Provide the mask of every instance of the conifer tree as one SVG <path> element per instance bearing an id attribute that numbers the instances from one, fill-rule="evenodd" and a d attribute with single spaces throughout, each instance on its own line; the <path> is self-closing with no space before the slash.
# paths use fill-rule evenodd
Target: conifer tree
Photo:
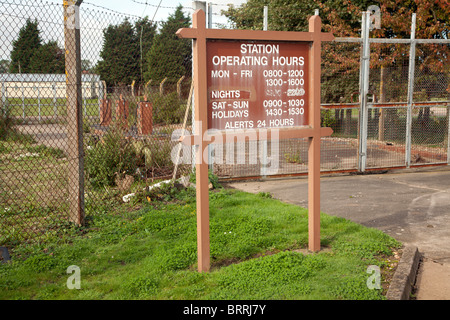
<path id="1" fill-rule="evenodd" d="M 14 42 L 13 40 L 13 46 L 10 57 L 11 57 L 10 70 L 11 73 L 31 73 L 30 61 L 36 50 L 40 48 L 42 42 L 39 31 L 38 26 L 38 22 L 27 19 L 25 26 L 20 29 L 18 37 Z"/>
<path id="2" fill-rule="evenodd" d="M 38 48 L 34 53 L 30 60 L 29 69 L 31 73 L 59 74 L 65 73 L 65 57 L 64 50 L 59 47 L 56 41 L 49 41 Z"/>
<path id="3" fill-rule="evenodd" d="M 178 79 L 182 76 L 189 76 L 191 73 L 191 57 L 192 53 L 191 40 L 187 39 L 179 39 L 175 32 L 180 28 L 186 28 L 190 27 L 190 18 L 182 12 L 182 5 L 179 5 L 173 14 L 169 16 L 167 20 L 163 24 L 159 34 L 156 35 L 152 46 L 146 57 L 148 70 L 145 74 L 145 79 L 148 80 L 160 81 L 167 77 L 169 79 L 174 81 Z"/>
<path id="4" fill-rule="evenodd" d="M 142 50 L 143 54 L 148 51 L 151 45 L 155 31 L 155 26 L 146 18 L 138 20 L 133 26 L 127 19 L 118 25 L 110 25 L 103 31 L 104 35 L 103 49 L 100 53 L 101 58 L 96 67 L 96 72 L 98 72 L 103 80 L 105 80 L 108 86 L 115 86 L 130 85 L 134 81 L 140 82 L 141 76 L 141 48 L 140 44 L 142 43 Z"/>

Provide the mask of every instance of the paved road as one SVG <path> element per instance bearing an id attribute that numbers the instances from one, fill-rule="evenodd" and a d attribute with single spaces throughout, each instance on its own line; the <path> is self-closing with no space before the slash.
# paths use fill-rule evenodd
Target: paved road
<path id="1" fill-rule="evenodd" d="M 46 145 L 46 146 L 60 149 L 65 150 L 66 146 L 66 126 L 58 124 L 44 124 L 42 125 L 30 124 L 16 126 L 21 133 L 32 135 L 37 143 Z"/>
<path id="2" fill-rule="evenodd" d="M 445 166 L 425 169 L 393 170 L 384 174 L 325 176 L 321 177 L 321 211 L 331 215 L 343 217 L 366 226 L 379 229 L 405 244 L 416 245 L 425 259 L 419 269 L 416 297 L 418 300 L 437 299 L 450 300 L 450 167 Z M 274 197 L 307 208 L 307 178 L 293 178 L 261 181 L 250 181 L 230 183 L 229 186 L 249 192 L 270 192 Z"/>

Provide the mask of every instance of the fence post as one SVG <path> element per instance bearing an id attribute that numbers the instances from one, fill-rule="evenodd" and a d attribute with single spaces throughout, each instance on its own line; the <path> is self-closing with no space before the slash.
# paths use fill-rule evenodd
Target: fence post
<path id="1" fill-rule="evenodd" d="M 103 81 L 98 81 L 98 93 L 97 97 L 98 103 L 98 113 L 99 117 L 101 117 L 101 113 L 102 97 L 106 97 L 106 91 L 103 91 L 107 88 L 104 88 L 103 83 Z"/>
<path id="2" fill-rule="evenodd" d="M 207 4 L 208 17 L 207 22 L 207 28 L 212 28 L 212 15 L 213 17 L 212 8 L 212 4 L 213 3 L 209 2 Z"/>
<path id="3" fill-rule="evenodd" d="M 450 166 L 450 106 L 448 103 L 446 108 L 447 112 L 447 164 L 449 164 Z"/>
<path id="4" fill-rule="evenodd" d="M 52 86 L 53 100 L 54 117 L 57 117 L 58 113 L 57 115 L 57 107 L 56 90 L 56 82 L 53 82 Z"/>
<path id="5" fill-rule="evenodd" d="M 39 123 L 41 122 L 42 118 L 41 107 L 41 103 L 40 88 L 40 84 L 38 84 L 37 87 L 38 103 L 38 115 Z"/>
<path id="6" fill-rule="evenodd" d="M 160 84 L 160 95 L 162 96 L 164 93 L 164 83 L 166 82 L 167 78 L 167 77 L 163 79 Z"/>
<path id="7" fill-rule="evenodd" d="M 181 85 L 182 82 L 185 78 L 184 74 L 177 82 L 177 91 L 178 97 L 181 101 L 182 98 L 182 94 Z"/>
<path id="8" fill-rule="evenodd" d="M 268 30 L 268 6 L 264 6 L 263 13 L 263 30 L 266 31 Z"/>
<path id="9" fill-rule="evenodd" d="M 381 66 L 380 75 L 380 97 L 378 102 L 382 103 L 386 102 L 385 96 L 386 96 L 385 88 L 386 80 L 385 82 L 386 75 L 386 71 L 384 66 Z M 384 141 L 385 135 L 384 137 L 385 123 L 385 113 L 383 108 L 380 108 L 379 113 L 378 134 L 378 140 L 380 141 Z"/>
<path id="10" fill-rule="evenodd" d="M 210 170 L 213 174 L 214 170 L 214 158 L 213 154 L 215 154 L 215 145 L 213 144 L 208 144 L 208 170 Z M 208 11 L 207 28 L 212 28 L 212 16 L 213 18 L 212 9 L 212 3 L 210 2 L 209 1 L 207 5 L 208 7 Z"/>
<path id="11" fill-rule="evenodd" d="M 85 95 L 82 95 L 82 99 L 84 112 L 84 116 L 87 117 L 87 99 Z"/>
<path id="12" fill-rule="evenodd" d="M 260 161 L 260 174 L 262 178 L 266 178 L 267 176 L 267 172 L 266 168 L 268 164 L 268 141 L 266 140 L 260 140 L 259 142 L 259 146 L 261 154 L 260 153 L 262 161 Z M 264 6 L 263 11 L 263 31 L 267 31 L 268 29 L 268 6 Z"/>
<path id="13" fill-rule="evenodd" d="M 82 109 L 81 66 L 80 41 L 79 10 L 80 0 L 75 3 L 75 0 L 64 0 L 64 20 L 65 52 L 66 81 L 67 89 L 66 93 L 67 117 L 67 153 L 69 161 L 68 164 L 68 188 L 69 210 L 69 217 L 71 221 L 79 225 L 84 224 L 84 156 L 83 152 Z"/>
<path id="14" fill-rule="evenodd" d="M 368 11 L 362 13 L 362 40 L 363 46 L 362 51 L 360 77 L 360 113 L 359 117 L 360 121 L 359 132 L 359 149 L 358 169 L 360 172 L 364 172 L 366 168 L 367 152 L 368 120 L 367 96 L 369 87 L 369 76 L 370 54 L 369 34 L 370 30 L 370 12 Z"/>
<path id="15" fill-rule="evenodd" d="M 7 91 L 6 82 L 2 82 L 1 91 L 1 100 L 0 111 L 1 111 L 3 115 L 7 115 L 9 112 L 8 108 Z"/>
<path id="16" fill-rule="evenodd" d="M 406 141 L 405 160 L 407 168 L 409 168 L 411 164 L 411 146 L 412 124 L 412 108 L 413 98 L 415 71 L 415 59 L 416 43 L 415 39 L 416 19 L 416 13 L 412 13 L 411 34 L 411 39 L 410 48 L 409 63 L 408 84 L 407 107 L 406 137 Z"/>
<path id="17" fill-rule="evenodd" d="M 24 121 L 25 119 L 25 102 L 24 85 L 22 81 L 21 91 L 22 101 L 22 117 Z"/>

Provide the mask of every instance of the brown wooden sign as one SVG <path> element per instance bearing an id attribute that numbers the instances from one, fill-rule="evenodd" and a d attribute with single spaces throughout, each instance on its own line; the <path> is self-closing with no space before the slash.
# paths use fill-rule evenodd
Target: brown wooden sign
<path id="1" fill-rule="evenodd" d="M 227 40 L 207 40 L 208 108 L 208 129 L 228 130 L 241 129 L 276 128 L 302 126 L 308 125 L 308 81 L 309 43 L 301 42 L 291 42 Z"/>
<path id="2" fill-rule="evenodd" d="M 180 141 L 187 145 L 197 145 L 196 152 L 197 235 L 198 251 L 198 272 L 210 271 L 208 164 L 203 155 L 207 154 L 207 146 L 219 135 L 227 136 L 233 129 L 233 135 L 240 135 L 247 140 L 256 139 L 268 139 L 308 138 L 309 143 L 308 158 L 308 190 L 309 250 L 315 252 L 320 250 L 320 137 L 332 135 L 331 128 L 320 128 L 320 110 L 321 42 L 334 40 L 333 34 L 321 33 L 321 21 L 319 16 L 312 16 L 309 21 L 309 32 L 258 31 L 246 30 L 205 29 L 205 13 L 198 9 L 193 15 L 193 27 L 177 30 L 178 37 L 193 39 L 193 55 L 195 111 L 195 132 L 190 136 L 181 136 Z M 302 109 L 301 114 L 288 114 L 290 107 Z M 248 135 L 245 130 L 255 130 L 254 134 Z M 303 99 L 303 102 L 293 102 L 296 98 Z M 230 111 L 248 111 L 237 114 Z M 213 135 L 207 129 L 216 129 Z M 220 116 L 213 111 L 223 111 Z M 253 128 L 249 126 L 249 121 L 253 121 Z M 269 112 L 265 110 L 282 110 Z"/>

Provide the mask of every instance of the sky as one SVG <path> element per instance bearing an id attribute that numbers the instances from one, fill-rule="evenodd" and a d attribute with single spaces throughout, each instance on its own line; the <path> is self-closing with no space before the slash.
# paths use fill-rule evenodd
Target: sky
<path id="1" fill-rule="evenodd" d="M 109 23 L 120 21 L 124 16 L 119 19 L 113 16 L 116 12 L 137 17 L 143 17 L 147 16 L 155 21 L 165 21 L 169 15 L 173 13 L 179 4 L 186 8 L 185 12 L 192 16 L 193 1 L 187 0 L 84 0 L 81 6 L 80 19 L 84 19 L 81 30 L 82 59 L 90 60 L 94 64 L 98 61 L 103 39 L 103 29 L 107 27 Z M 55 40 L 62 49 L 64 45 L 64 36 L 62 24 L 62 0 L 37 0 L 33 2 L 26 0 L 11 0 L 7 2 L 0 2 L 0 27 L 2 31 L 0 35 L 0 59 L 10 59 L 10 52 L 12 48 L 12 43 L 18 36 L 20 28 L 25 25 L 27 18 L 38 19 L 42 38 L 44 42 Z M 227 19 L 220 15 L 220 11 L 227 9 L 227 4 L 231 3 L 237 6 L 248 1 L 244 0 L 211 0 L 213 11 L 213 29 L 220 26 L 216 24 L 227 24 Z M 108 15 L 95 13 L 99 11 L 108 13 Z M 83 26 L 90 26 L 83 30 Z"/>
<path id="2" fill-rule="evenodd" d="M 151 20 L 155 15 L 155 21 L 163 21 L 173 12 L 175 7 L 179 4 L 186 8 L 193 8 L 193 1 L 189 0 L 180 0 L 176 1 L 170 0 L 84 0 L 82 6 L 91 6 L 90 3 L 113 10 L 143 17 L 148 15 Z M 207 3 L 212 3 L 213 19 L 213 23 L 226 23 L 226 18 L 219 16 L 221 10 L 227 9 L 227 4 L 233 4 L 237 6 L 248 1 L 244 0 L 215 0 L 213 1 L 204 1 Z M 192 13 L 192 9 L 187 9 L 186 12 Z"/>
<path id="3" fill-rule="evenodd" d="M 165 21 L 169 15 L 174 13 L 176 7 L 180 4 L 184 7 L 187 14 L 192 15 L 193 11 L 193 1 L 189 0 L 180 0 L 176 1 L 170 0 L 84 0 L 82 4 L 83 8 L 89 8 L 101 10 L 105 10 L 105 8 L 126 14 L 134 15 L 139 17 L 143 17 L 147 16 L 155 21 Z M 212 6 L 213 17 L 212 15 L 213 29 L 220 26 L 216 24 L 227 24 L 227 19 L 221 15 L 221 10 L 227 9 L 227 4 L 233 4 L 237 6 L 248 1 L 244 0 L 215 0 L 210 2 Z M 96 62 L 95 54 L 89 53 L 83 54 L 83 50 L 81 55 L 94 63 Z M 84 46 L 92 48 L 94 44 L 90 43 Z M 87 32 L 82 30 L 82 42 L 83 40 L 83 32 Z M 88 34 L 85 39 L 91 38 Z M 102 49 L 98 47 L 97 51 Z M 101 37 L 100 33 L 97 37 Z M 204 1 L 207 3 L 210 1 Z"/>

